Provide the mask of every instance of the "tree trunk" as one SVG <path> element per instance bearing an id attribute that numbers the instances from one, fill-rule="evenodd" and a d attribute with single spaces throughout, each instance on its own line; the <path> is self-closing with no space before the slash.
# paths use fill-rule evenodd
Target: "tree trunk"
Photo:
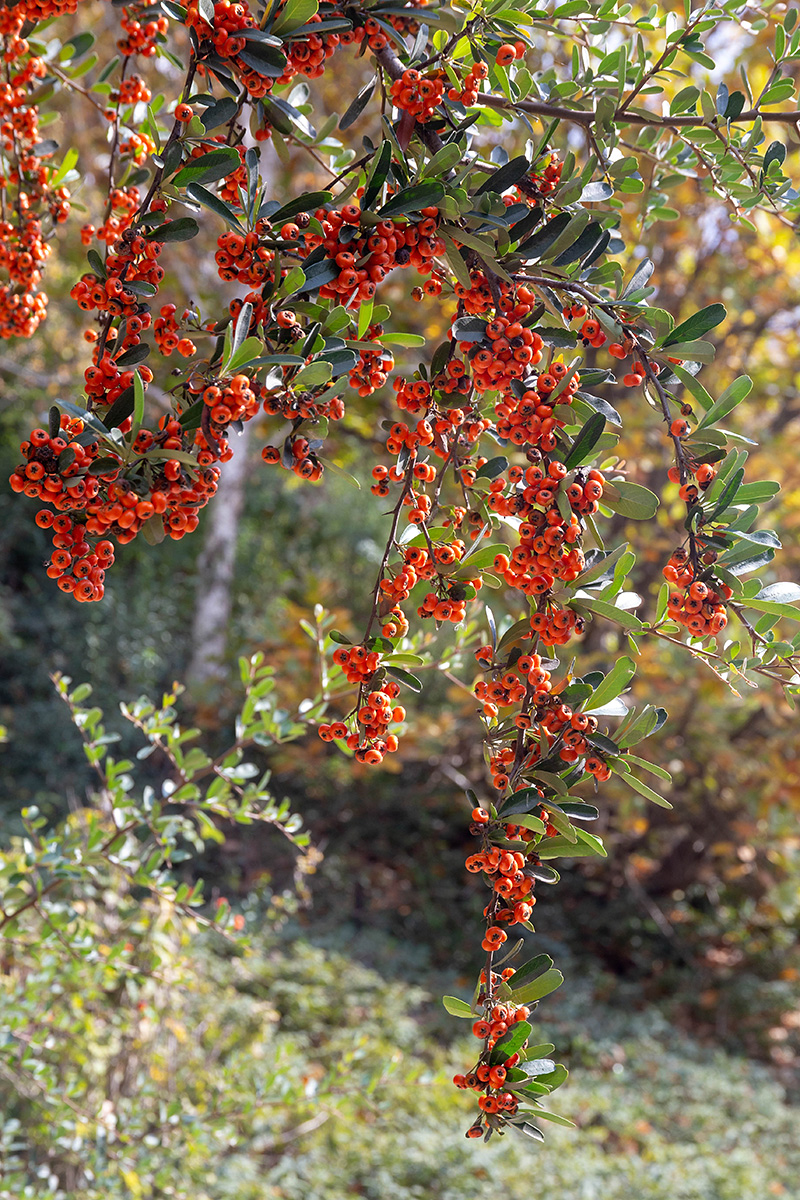
<path id="1" fill-rule="evenodd" d="M 206 511 L 206 527 L 204 545 L 198 561 L 198 581 L 192 633 L 193 651 L 187 674 L 189 683 L 202 687 L 219 680 L 225 673 L 225 658 L 233 597 L 233 584 L 238 528 L 244 501 L 248 462 L 249 424 L 245 423 L 241 434 L 232 436 L 233 458 L 222 466 L 218 489 Z"/>

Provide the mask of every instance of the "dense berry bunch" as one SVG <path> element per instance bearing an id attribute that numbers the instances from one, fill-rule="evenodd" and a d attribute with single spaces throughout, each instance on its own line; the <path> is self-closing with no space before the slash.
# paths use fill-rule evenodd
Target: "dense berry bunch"
<path id="1" fill-rule="evenodd" d="M 26 20 L 73 10 L 75 6 L 44 3 L 40 6 L 26 4 L 0 9 L 0 48 L 6 69 L 0 88 L 0 141 L 5 173 L 0 178 L 0 191 L 3 195 L 2 218 L 0 222 L 0 269 L 8 278 L 0 284 L 0 337 L 31 337 L 46 314 L 47 296 L 39 288 L 45 263 L 50 253 L 47 226 L 66 221 L 70 210 L 68 189 L 50 186 L 50 172 L 45 163 L 51 152 L 39 150 L 40 141 L 38 111 L 31 101 L 31 94 L 48 71 L 43 59 L 30 53 L 28 41 L 20 35 Z"/>
<path id="2" fill-rule="evenodd" d="M 156 0 L 138 0 L 124 8 L 120 22 L 125 35 L 117 43 L 117 48 L 126 59 L 137 54 L 149 59 L 156 54 L 156 48 L 159 38 L 163 40 L 168 28 L 167 18 L 160 11 L 160 6 Z"/>
<path id="3" fill-rule="evenodd" d="M 314 214 L 322 229 L 322 236 L 311 233 L 304 235 L 301 254 L 306 255 L 319 246 L 323 247 L 327 256 L 339 269 L 338 278 L 321 286 L 319 295 L 324 298 L 341 297 L 347 305 L 357 307 L 362 301 L 373 299 L 377 287 L 394 267 L 414 266 L 420 274 L 431 274 L 435 257 L 444 253 L 445 244 L 438 234 L 439 209 L 434 206 L 423 209 L 418 217 L 410 219 L 387 219 L 370 228 L 361 226 L 361 210 L 357 204 L 348 204 L 339 209 L 319 209 Z"/>
<path id="4" fill-rule="evenodd" d="M 733 596 L 729 586 L 711 578 L 707 581 L 697 577 L 701 574 L 709 576 L 710 570 L 696 570 L 687 551 L 680 548 L 674 552 L 663 572 L 665 580 L 684 590 L 671 593 L 668 600 L 668 611 L 671 617 L 689 630 L 692 635 L 698 637 L 716 636 L 722 632 L 728 623 L 724 604 Z"/>
<path id="5" fill-rule="evenodd" d="M 582 635 L 586 611 L 616 617 L 617 569 L 607 591 L 605 551 L 584 555 L 584 535 L 602 546 L 592 519 L 601 504 L 626 516 L 650 505 L 609 450 L 608 403 L 580 389 L 613 376 L 559 355 L 557 347 L 601 351 L 629 364 L 621 383 L 645 389 L 664 417 L 677 462 L 670 476 L 686 506 L 686 539 L 665 567 L 660 616 L 647 626 L 629 615 L 619 626 L 674 639 L 675 621 L 696 638 L 711 639 L 725 629 L 732 593 L 716 554 L 735 540 L 714 507 L 718 444 L 692 436 L 690 406 L 664 391 L 654 356 L 682 339 L 662 340 L 641 286 L 610 287 L 619 266 L 599 261 L 618 225 L 613 210 L 582 208 L 611 193 L 584 185 L 546 144 L 493 170 L 471 128 L 487 110 L 515 108 L 527 43 L 470 16 L 468 37 L 446 31 L 428 41 L 418 19 L 425 0 L 365 12 L 348 2 L 301 6 L 232 0 L 187 0 L 185 23 L 173 4 L 136 0 L 122 7 L 119 59 L 93 89 L 76 86 L 109 124 L 105 206 L 80 230 L 88 265 L 70 294 L 94 324 L 83 332 L 93 359 L 85 372 L 86 409 L 63 403 L 23 444 L 11 488 L 43 504 L 35 520 L 54 537 L 46 573 L 81 602 L 99 600 L 116 548 L 143 532 L 151 543 L 191 533 L 219 481 L 219 464 L 231 459 L 231 431 L 261 415 L 283 426 L 261 458 L 313 483 L 322 477 L 324 430 L 344 417 L 347 390 L 366 401 L 387 383 L 396 362 L 388 346 L 414 344 L 384 329 L 391 310 L 373 303 L 382 284 L 410 266 L 423 278 L 409 292 L 416 301 L 441 298 L 443 339 L 424 365 L 392 380 L 396 412 L 373 400 L 387 460 L 373 467 L 371 493 L 391 520 L 365 627 L 356 645 L 335 634 L 334 703 L 350 690 L 349 712 L 318 729 L 365 765 L 379 765 L 398 745 L 401 687 L 423 687 L 407 667 L 423 661 L 402 642 L 417 617 L 424 646 L 442 626 L 467 625 L 468 606 L 484 586 L 516 590 L 525 615 L 499 634 L 487 609 L 492 642 L 476 651 L 483 674 L 474 685 L 495 801 L 473 807 L 471 833 L 481 841 L 466 865 L 488 892 L 481 946 L 487 957 L 471 1010 L 482 1049 L 475 1066 L 455 1083 L 479 1093 L 480 1116 L 467 1136 L 487 1136 L 523 1115 L 553 1066 L 529 1047 L 531 996 L 512 968 L 492 968 L 513 927 L 531 928 L 535 881 L 555 882 L 546 860 L 568 852 L 575 839 L 567 790 L 629 769 L 620 746 L 600 730 L 587 700 L 599 685 L 563 670 L 551 651 Z M 79 78 L 30 52 L 27 23 L 73 11 L 78 0 L 27 0 L 0 11 L 5 77 L 0 84 L 1 216 L 0 334 L 29 337 L 44 315 L 47 299 L 39 289 L 52 225 L 67 218 L 69 198 L 46 161 L 34 95 Z M 276 150 L 319 157 L 332 143 L 304 135 L 306 84 L 284 97 L 276 91 L 301 76 L 314 80 L 342 45 L 374 54 L 383 123 L 381 142 L 332 158 L 327 188 L 284 206 L 269 196 L 246 126 L 258 143 L 274 133 Z M 175 202 L 224 220 L 215 254 L 217 276 L 240 292 L 209 320 L 191 302 L 159 302 L 166 246 L 199 233 L 199 219 L 167 215 Z M 188 68 L 179 96 L 142 116 L 152 90 L 129 59 L 176 59 L 166 47 L 167 14 L 188 28 Z M 151 389 L 149 332 L 170 384 Z M 346 130 L 363 110 L 364 92 L 339 125 Z M 164 416 L 145 422 L 145 405 L 158 396 Z M 598 812 L 583 802 L 570 805 L 577 820 Z"/>
<path id="6" fill-rule="evenodd" d="M 392 100 L 395 107 L 405 110 L 423 123 L 429 121 L 442 99 L 446 77 L 444 72 L 435 71 L 422 74 L 411 67 L 404 72 L 402 77 L 393 83 L 391 91 Z"/>
<path id="7" fill-rule="evenodd" d="M 326 741 L 343 739 L 347 747 L 354 752 L 357 761 L 370 765 L 378 765 L 387 753 L 393 753 L 398 747 L 398 736 L 388 731 L 391 723 L 400 724 L 405 718 L 405 709 L 395 703 L 400 694 L 399 684 L 385 679 L 385 671 L 380 668 L 381 654 L 362 645 L 347 648 L 341 647 L 334 652 L 334 662 L 341 667 L 348 681 L 359 685 L 359 701 L 348 722 L 342 721 L 319 725 L 319 736 Z"/>

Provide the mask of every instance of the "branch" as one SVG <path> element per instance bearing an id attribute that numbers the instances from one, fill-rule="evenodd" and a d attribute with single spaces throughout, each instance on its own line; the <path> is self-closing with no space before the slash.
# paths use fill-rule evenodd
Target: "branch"
<path id="1" fill-rule="evenodd" d="M 513 101 L 501 96 L 490 94 L 481 94 L 476 102 L 495 109 L 513 109 L 539 116 L 571 122 L 588 127 L 596 123 L 597 115 L 595 109 L 579 110 L 569 109 L 542 101 L 526 100 Z M 688 114 L 663 117 L 640 110 L 631 112 L 619 107 L 610 119 L 621 125 L 651 126 L 668 129 L 678 127 L 701 127 L 707 124 L 702 118 Z M 731 123 L 740 124 L 752 123 L 757 120 L 794 126 L 800 124 L 800 110 L 780 112 L 768 112 L 756 108 L 743 111 L 737 116 L 725 119 Z"/>

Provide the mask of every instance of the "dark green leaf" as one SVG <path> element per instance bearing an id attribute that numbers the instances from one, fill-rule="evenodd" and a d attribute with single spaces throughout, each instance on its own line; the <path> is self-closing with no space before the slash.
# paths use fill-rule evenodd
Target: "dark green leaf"
<path id="1" fill-rule="evenodd" d="M 592 450 L 602 436 L 606 423 L 606 418 L 600 413 L 595 413 L 587 421 L 574 441 L 564 464 L 568 470 L 578 466 L 590 456 Z"/>
<path id="2" fill-rule="evenodd" d="M 422 692 L 422 683 L 417 677 L 399 667 L 389 665 L 386 669 L 391 674 L 400 682 L 415 692 Z"/>
<path id="3" fill-rule="evenodd" d="M 456 340 L 470 343 L 483 341 L 486 337 L 487 322 L 481 318 L 473 316 L 457 318 L 452 324 L 453 335 Z"/>
<path id="4" fill-rule="evenodd" d="M 517 183 L 527 175 L 531 168 L 531 163 L 523 154 L 512 159 L 492 173 L 475 192 L 476 196 L 488 191 L 492 191 L 500 194 Z"/>
<path id="5" fill-rule="evenodd" d="M 549 249 L 566 229 L 571 221 L 571 213 L 563 212 L 556 216 L 529 238 L 520 244 L 516 252 L 522 259 L 533 260 L 539 258 Z"/>
<path id="6" fill-rule="evenodd" d="M 147 235 L 150 240 L 161 242 L 188 241 L 195 237 L 199 232 L 199 224 L 190 216 L 163 223 Z"/>
<path id="7" fill-rule="evenodd" d="M 339 129 L 344 130 L 350 127 L 365 109 L 371 98 L 376 84 L 376 78 L 373 78 L 369 83 L 362 88 L 346 110 L 339 122 Z"/>
<path id="8" fill-rule="evenodd" d="M 431 181 L 403 189 L 391 198 L 379 211 L 379 215 L 383 218 L 394 217 L 404 214 L 417 212 L 424 208 L 437 205 L 445 195 L 443 184 L 436 181 Z"/>
<path id="9" fill-rule="evenodd" d="M 516 1023 L 508 1031 L 495 1045 L 491 1053 L 490 1062 L 494 1064 L 503 1062 L 509 1057 L 520 1050 L 532 1032 L 532 1026 L 524 1020 Z"/>
<path id="10" fill-rule="evenodd" d="M 229 122 L 235 117 L 239 106 L 233 98 L 228 96 L 215 100 L 213 104 L 208 105 L 200 119 L 204 127 L 208 131 Z"/>
<path id="11" fill-rule="evenodd" d="M 512 978 L 514 987 L 520 987 L 537 979 L 553 966 L 553 959 L 548 954 L 540 954 L 518 967 Z"/>
<path id="12" fill-rule="evenodd" d="M 183 188 L 193 185 L 211 183 L 226 177 L 239 168 L 241 161 L 237 151 L 229 147 L 221 148 L 199 156 L 183 166 L 172 181 L 176 187 Z"/>
<path id="13" fill-rule="evenodd" d="M 593 250 L 604 234 L 603 227 L 597 222 L 590 222 L 569 246 L 552 260 L 554 266 L 563 266 L 582 258 Z"/>
<path id="14" fill-rule="evenodd" d="M 238 217 L 227 203 L 197 183 L 190 183 L 186 188 L 186 195 L 192 200 L 206 207 L 222 218 L 233 227 L 243 232 L 244 228 Z"/>
<path id="15" fill-rule="evenodd" d="M 302 195 L 284 205 L 273 213 L 269 218 L 271 225 L 281 225 L 297 214 L 309 212 L 325 206 L 332 198 L 332 193 L 328 191 L 314 191 Z"/>
<path id="16" fill-rule="evenodd" d="M 727 312 L 724 306 L 719 302 L 705 307 L 694 314 L 675 328 L 661 344 L 666 348 L 682 342 L 688 342 L 698 338 L 721 323 L 725 319 Z"/>
<path id="17" fill-rule="evenodd" d="M 508 468 L 509 460 L 504 456 L 497 456 L 488 460 L 477 472 L 476 478 L 484 477 L 491 480 L 499 476 Z"/>
<path id="18" fill-rule="evenodd" d="M 87 251 L 87 259 L 94 273 L 104 280 L 107 274 L 105 265 L 99 254 L 95 249 L 92 248 Z"/>
<path id="19" fill-rule="evenodd" d="M 253 70 L 264 77 L 275 78 L 280 77 L 284 72 L 288 61 L 284 53 L 276 48 L 260 42 L 248 42 L 247 48 L 238 52 L 238 58 Z"/>
<path id="20" fill-rule="evenodd" d="M 134 366 L 146 360 L 149 356 L 151 352 L 151 347 L 146 343 L 140 343 L 139 345 L 132 347 L 125 351 L 117 358 L 114 361 L 117 366 L 124 367 Z"/>

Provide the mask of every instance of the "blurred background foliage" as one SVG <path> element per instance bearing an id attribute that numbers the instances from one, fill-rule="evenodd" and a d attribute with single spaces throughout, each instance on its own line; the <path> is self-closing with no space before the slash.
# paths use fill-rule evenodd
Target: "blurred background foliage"
<path id="1" fill-rule="evenodd" d="M 116 1019 L 148 1087 L 160 1086 L 168 1057 L 170 1087 L 248 1096 L 262 1088 L 280 1113 L 265 1134 L 228 1110 L 162 1152 L 160 1191 L 144 1189 L 154 1165 L 115 1182 L 90 1149 L 104 1196 L 177 1195 L 174 1172 L 201 1197 L 469 1197 L 529 1195 L 532 1170 L 540 1197 L 737 1200 L 745 1194 L 798 1195 L 796 1070 L 800 1048 L 800 742 L 797 715 L 776 692 L 734 695 L 683 650 L 644 641 L 637 699 L 663 703 L 671 718 L 647 751 L 675 775 L 671 812 L 652 808 L 611 781 L 603 787 L 601 824 L 610 858 L 572 863 L 552 899 L 544 888 L 535 915 L 540 948 L 556 947 L 568 981 L 559 1004 L 542 1007 L 542 1040 L 555 1030 L 574 1074 L 557 1107 L 580 1125 L 578 1133 L 554 1128 L 546 1147 L 478 1147 L 462 1140 L 463 1101 L 443 1080 L 461 1056 L 448 1043 L 454 1032 L 433 998 L 443 991 L 467 991 L 476 968 L 471 929 L 482 900 L 461 866 L 468 843 L 464 786 L 483 786 L 474 704 L 454 680 L 438 673 L 410 712 L 411 730 L 387 769 L 365 771 L 313 735 L 270 754 L 270 765 L 325 857 L 311 884 L 312 902 L 264 936 L 242 977 L 239 961 L 208 942 L 175 949 L 176 976 L 150 999 L 145 1031 L 100 996 L 77 1025 L 62 1067 L 66 1081 L 90 1068 Z M 119 555 L 102 604 L 77 606 L 45 579 L 46 534 L 32 526 L 33 501 L 0 493 L 0 721 L 9 734 L 0 751 L 0 838 L 17 836 L 19 808 L 35 802 L 54 822 L 87 796 L 88 776 L 83 752 L 48 678 L 55 669 L 91 681 L 101 707 L 190 678 L 189 702 L 212 750 L 238 702 L 236 655 L 263 649 L 292 704 L 313 693 L 318 666 L 313 645 L 297 624 L 321 602 L 345 631 L 363 623 L 386 522 L 365 483 L 381 448 L 373 432 L 392 409 L 388 393 L 362 401 L 353 396 L 334 457 L 365 484 L 360 491 L 331 471 L 320 486 L 306 485 L 261 465 L 259 429 L 250 440 L 236 544 L 225 662 L 192 683 L 195 614 L 214 566 L 202 557 L 213 505 L 193 538 L 156 548 L 138 539 Z M 744 371 L 756 382 L 737 429 L 753 439 L 751 471 L 783 484 L 771 518 L 785 546 L 766 578 L 800 578 L 800 359 L 800 249 L 794 229 L 759 213 L 750 232 L 686 178 L 669 192 L 674 220 L 646 220 L 643 197 L 627 196 L 621 225 L 629 247 L 655 260 L 658 304 L 679 318 L 719 299 L 728 307 L 715 362 L 702 376 L 713 395 Z M 104 160 L 103 131 L 84 124 L 77 103 L 61 96 L 53 136 L 81 148 L 83 216 L 60 228 L 47 279 L 51 315 L 37 339 L 0 349 L 0 474 L 6 479 L 30 426 L 44 421 L 52 398 L 78 395 L 85 356 L 80 315 L 67 294 L 84 263 L 74 221 L 96 217 L 94 179 Z M 644 529 L 617 519 L 613 539 L 628 537 L 638 556 L 637 588 L 652 602 L 679 523 L 678 487 L 667 483 L 660 425 L 636 391 L 619 394 L 632 477 L 665 497 L 656 522 Z M 247 898 L 254 889 L 282 885 L 286 864 L 271 838 L 250 833 L 214 850 L 196 869 L 258 923 L 275 924 L 275 910 Z M 210 229 L 204 260 L 195 242 L 177 275 L 186 292 L 163 299 L 209 306 L 218 289 Z M 48 1145 L 46 1121 L 25 1132 L 30 1196 L 56 1196 L 48 1165 L 54 1154 L 90 1152 Z M 437 343 L 445 323 L 434 307 L 413 305 L 401 283 L 387 282 L 396 323 Z M 758 36 L 726 49 L 725 78 L 745 61 L 755 91 L 770 71 L 766 47 Z M 315 183 L 314 163 L 294 151 L 287 165 L 269 151 L 277 197 Z M 31 1103 L 0 1079 L 0 1099 L 12 1105 L 0 1154 L 5 1171 L 14 1160 L 15 1120 L 30 1121 Z M 580 647 L 583 668 L 609 664 L 618 634 L 597 621 Z M 317 81 L 318 115 L 342 110 L 336 71 Z M 92 5 L 92 29 L 110 44 L 116 20 L 106 5 Z M 797 163 L 797 132 L 788 129 L 789 162 Z M 514 611 L 494 594 L 497 619 Z M 497 137 L 513 156 L 507 125 Z M 481 631 L 479 611 L 465 641 Z"/>

